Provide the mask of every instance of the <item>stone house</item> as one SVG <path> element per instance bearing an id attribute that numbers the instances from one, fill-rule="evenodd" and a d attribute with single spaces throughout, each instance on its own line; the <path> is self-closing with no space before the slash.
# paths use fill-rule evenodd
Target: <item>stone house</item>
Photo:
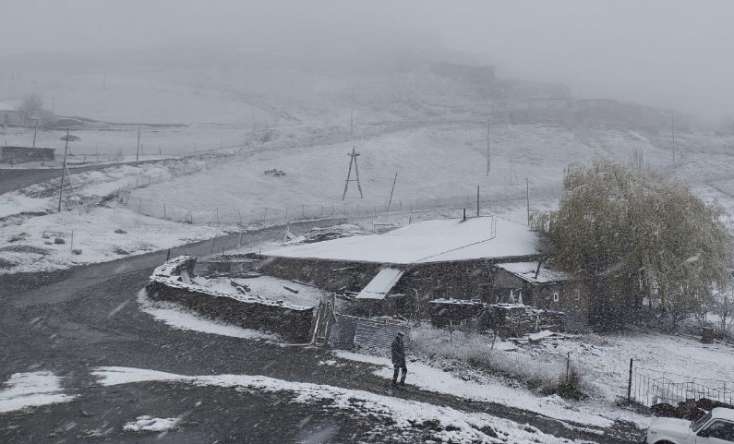
<path id="1" fill-rule="evenodd" d="M 572 330 L 583 329 L 589 322 L 589 295 L 584 286 L 563 273 L 551 269 L 543 263 L 544 257 L 537 234 L 523 225 L 492 217 L 481 217 L 464 220 L 439 220 L 416 223 L 384 234 L 348 237 L 324 242 L 289 246 L 261 253 L 259 271 L 276 277 L 303 282 L 352 297 L 361 314 L 383 314 L 425 318 L 429 315 L 430 301 L 438 299 L 477 300 L 487 304 L 506 303 L 522 303 L 544 309 L 566 312 L 569 320 L 567 327 Z"/>

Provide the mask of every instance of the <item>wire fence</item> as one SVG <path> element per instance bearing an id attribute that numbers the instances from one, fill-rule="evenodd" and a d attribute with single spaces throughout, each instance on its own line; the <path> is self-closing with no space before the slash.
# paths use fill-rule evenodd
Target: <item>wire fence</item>
<path id="1" fill-rule="evenodd" d="M 460 201 L 426 202 L 413 201 L 409 202 L 396 202 L 390 210 L 380 206 L 358 203 L 315 204 L 279 207 L 269 206 L 244 211 L 237 208 L 216 208 L 212 210 L 198 210 L 152 199 L 151 200 L 128 195 L 120 197 L 120 201 L 139 213 L 153 217 L 191 224 L 247 226 L 253 224 L 271 225 L 276 224 L 286 224 L 293 221 L 340 217 L 351 219 L 372 219 L 377 226 L 381 223 L 380 219 L 400 216 L 418 219 L 425 215 L 438 213 L 454 216 L 460 215 L 466 205 Z M 488 214 L 491 202 L 480 202 L 480 211 L 482 215 Z M 477 210 L 473 209 L 468 215 L 475 215 Z"/>
<path id="2" fill-rule="evenodd" d="M 501 205 L 510 206 L 515 205 L 525 197 L 513 196 L 500 199 L 483 199 L 478 202 L 468 198 L 444 198 L 401 201 L 394 201 L 390 206 L 359 202 L 345 202 L 280 206 L 275 205 L 256 208 L 242 209 L 234 207 L 222 207 L 198 210 L 189 206 L 185 207 L 156 199 L 143 198 L 131 195 L 129 191 L 121 190 L 118 196 L 119 202 L 126 205 L 131 209 L 143 215 L 179 222 L 193 224 L 230 226 L 271 225 L 284 225 L 296 221 L 339 217 L 357 221 L 366 221 L 366 225 L 374 225 L 374 231 L 379 231 L 381 225 L 392 219 L 398 218 L 405 219 L 402 224 L 432 216 L 460 217 L 465 210 L 467 216 L 492 214 L 494 209 Z"/>
<path id="3" fill-rule="evenodd" d="M 666 373 L 656 370 L 639 367 L 631 366 L 628 388 L 628 397 L 630 401 L 649 407 L 662 403 L 669 404 L 675 406 L 682 402 L 690 400 L 698 401 L 702 399 L 706 399 L 734 406 L 734 383 L 721 380 L 704 379 Z"/>

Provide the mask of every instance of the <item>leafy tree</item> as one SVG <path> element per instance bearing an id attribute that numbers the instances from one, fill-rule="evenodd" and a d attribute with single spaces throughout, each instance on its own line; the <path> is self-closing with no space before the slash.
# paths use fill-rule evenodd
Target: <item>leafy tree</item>
<path id="1" fill-rule="evenodd" d="M 669 319 L 674 329 L 682 318 L 698 311 L 711 296 L 712 285 L 724 285 L 727 280 L 731 243 L 730 236 L 720 220 L 721 213 L 718 208 L 704 203 L 692 194 L 686 185 L 656 176 L 648 172 L 629 168 L 607 161 L 599 161 L 588 167 L 573 167 L 567 170 L 564 180 L 565 193 L 558 211 L 551 214 L 544 227 L 553 246 L 553 262 L 589 283 L 592 294 L 592 321 L 606 325 L 628 322 L 639 313 L 645 299 Z"/>

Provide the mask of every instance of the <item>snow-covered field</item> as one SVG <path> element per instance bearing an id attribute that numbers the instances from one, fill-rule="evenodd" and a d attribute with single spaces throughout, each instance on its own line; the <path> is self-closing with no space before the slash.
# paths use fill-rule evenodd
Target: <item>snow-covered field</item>
<path id="1" fill-rule="evenodd" d="M 113 166 L 107 168 L 70 174 L 64 178 L 63 208 L 81 204 L 94 204 L 102 199 L 115 193 L 170 180 L 174 177 L 189 174 L 206 168 L 206 162 L 192 159 L 185 160 L 175 160 L 149 164 Z M 0 219 L 25 212 L 55 211 L 58 205 L 60 178 L 56 178 L 26 187 L 16 191 L 0 194 Z"/>
<path id="2" fill-rule="evenodd" d="M 573 132 L 561 128 L 525 125 L 499 127 L 493 134 L 492 173 L 485 176 L 485 134 L 482 126 L 477 124 L 457 124 L 406 130 L 358 141 L 360 177 L 365 198 L 361 200 L 353 182 L 347 196 L 348 204 L 381 210 L 386 208 L 396 171 L 398 175 L 392 203 L 393 209 L 450 201 L 472 202 L 479 184 L 482 200 L 524 199 L 525 177 L 530 179 L 531 199 L 545 199 L 558 196 L 561 175 L 569 160 L 584 161 L 607 156 L 626 160 L 623 152 L 611 149 L 616 144 L 642 144 L 638 138 L 622 132 L 602 133 L 600 137 L 616 137 L 613 141 L 604 140 L 587 143 L 578 140 Z M 332 206 L 340 207 L 351 142 L 290 149 L 286 152 L 261 152 L 242 162 L 230 161 L 220 167 L 162 184 L 135 191 L 132 196 L 145 202 L 165 201 L 174 206 L 210 213 L 217 209 L 261 214 L 265 207 L 272 212 L 299 214 L 305 209 L 308 213 L 332 211 Z M 274 177 L 263 172 L 274 168 L 284 171 L 286 176 Z M 647 149 L 653 152 L 661 151 L 649 145 Z"/>
<path id="3" fill-rule="evenodd" d="M 447 407 L 381 395 L 368 392 L 326 385 L 288 381 L 262 376 L 241 375 L 185 376 L 151 370 L 121 367 L 99 367 L 93 373 L 102 385 L 109 386 L 142 382 L 174 382 L 205 386 L 229 387 L 256 392 L 292 393 L 292 402 L 304 404 L 324 403 L 323 408 L 351 411 L 355 414 L 390 419 L 395 423 L 385 422 L 383 433 L 389 433 L 396 439 L 403 438 L 410 441 L 412 429 L 428 421 L 440 423 L 440 429 L 431 433 L 436 441 L 463 443 L 483 442 L 488 443 L 512 442 L 517 444 L 538 442 L 549 443 L 572 442 L 546 434 L 533 427 L 481 413 L 470 413 Z M 490 428 L 496 437 L 487 434 Z"/>
<path id="4" fill-rule="evenodd" d="M 221 228 L 182 224 L 144 216 L 125 208 L 94 207 L 87 209 L 80 209 L 28 218 L 19 225 L 7 225 L 2 227 L 0 243 L 0 273 L 33 272 L 63 269 L 72 266 L 114 260 L 130 255 L 171 248 L 178 245 L 211 238 L 224 233 Z"/>
<path id="5" fill-rule="evenodd" d="M 424 390 L 451 395 L 482 402 L 494 402 L 524 410 L 530 411 L 562 421 L 602 428 L 611 427 L 616 420 L 631 421 L 645 428 L 649 423 L 649 418 L 596 402 L 579 401 L 581 402 L 566 401 L 556 395 L 540 396 L 522 387 L 507 385 L 506 381 L 488 376 L 478 376 L 474 380 L 457 377 L 450 372 L 418 362 L 411 362 L 408 366 L 408 375 L 407 382 Z M 392 380 L 393 372 L 391 361 L 386 358 L 336 350 L 335 355 L 342 359 L 373 364 L 379 367 L 373 374 L 387 380 Z"/>
<path id="6" fill-rule="evenodd" d="M 25 373 L 16 373 L 10 376 L 9 380 L 5 381 L 3 385 L 0 385 L 0 413 L 8 412 L 25 408 L 63 402 L 68 402 L 74 399 L 75 396 L 64 394 L 60 383 L 60 378 L 51 372 L 45 371 L 36 371 Z"/>
<path id="7" fill-rule="evenodd" d="M 588 335 L 558 339 L 549 338 L 536 345 L 525 345 L 519 350 L 541 365 L 552 362 L 563 363 L 570 352 L 571 363 L 579 370 L 584 384 L 593 390 L 591 394 L 611 402 L 626 394 L 630 359 L 633 359 L 635 368 L 659 379 L 664 377 L 673 382 L 693 382 L 716 389 L 726 386 L 734 387 L 734 347 L 722 343 L 710 344 L 702 344 L 699 339 L 652 332 L 648 333 L 635 332 L 626 334 Z"/>

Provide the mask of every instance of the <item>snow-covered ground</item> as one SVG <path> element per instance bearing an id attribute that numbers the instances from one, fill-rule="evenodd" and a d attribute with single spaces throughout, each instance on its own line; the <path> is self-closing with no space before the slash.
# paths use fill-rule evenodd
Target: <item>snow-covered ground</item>
<path id="1" fill-rule="evenodd" d="M 114 166 L 98 170 L 88 171 L 67 175 L 64 180 L 64 208 L 81 204 L 92 204 L 115 193 L 170 180 L 176 176 L 188 174 L 206 168 L 206 162 L 192 159 L 187 159 L 148 164 Z M 56 211 L 59 197 L 58 191 L 61 179 L 57 178 L 26 187 L 16 191 L 0 194 L 0 218 L 6 217 L 26 212 Z"/>
<path id="2" fill-rule="evenodd" d="M 60 378 L 52 373 L 47 371 L 37 371 L 33 372 L 12 374 L 9 379 L 2 385 L 0 385 L 0 413 L 8 412 L 25 408 L 63 402 L 67 402 L 73 400 L 75 396 L 64 394 L 60 383 Z"/>
<path id="3" fill-rule="evenodd" d="M 734 386 L 734 347 L 724 344 L 702 344 L 698 339 L 652 332 L 648 333 L 634 333 L 625 334 L 585 335 L 560 339 L 549 338 L 534 345 L 523 345 L 519 352 L 525 354 L 542 365 L 546 363 L 563 363 L 570 352 L 571 363 L 579 370 L 584 384 L 593 390 L 591 394 L 612 403 L 626 392 L 630 359 L 634 359 L 634 367 L 640 371 L 657 378 L 665 378 L 674 382 L 693 382 L 717 389 Z"/>
<path id="4" fill-rule="evenodd" d="M 530 178 L 531 198 L 538 199 L 558 195 L 561 176 L 569 160 L 583 161 L 601 157 L 622 158 L 623 154 L 604 145 L 582 143 L 572 132 L 561 128 L 530 125 L 509 126 L 497 128 L 492 153 L 492 172 L 488 177 L 485 173 L 484 129 L 478 124 L 457 124 L 405 130 L 358 141 L 360 177 L 365 198 L 361 200 L 355 186 L 349 189 L 348 205 L 381 210 L 387 205 L 396 171 L 398 175 L 392 205 L 392 209 L 449 201 L 470 203 L 474 198 L 479 184 L 482 200 L 524 199 L 525 177 Z M 133 192 L 133 197 L 149 203 L 163 199 L 172 205 L 202 212 L 224 209 L 240 210 L 244 214 L 251 214 L 255 208 L 261 218 L 264 207 L 284 214 L 286 210 L 291 214 L 327 212 L 343 208 L 341 199 L 351 143 L 341 143 L 293 148 L 286 152 L 262 152 L 243 161 L 232 161 L 214 170 L 199 173 L 173 181 L 171 185 L 149 187 Z M 642 143 L 626 133 L 618 133 L 619 143 Z M 264 171 L 273 168 L 283 170 L 287 175 L 279 177 L 265 175 Z M 650 151 L 660 151 L 650 145 Z"/>
<path id="5" fill-rule="evenodd" d="M 530 411 L 562 421 L 602 428 L 610 427 L 617 420 L 631 421 L 645 428 L 649 423 L 649 418 L 634 413 L 593 402 L 573 402 L 564 400 L 556 395 L 546 396 L 539 396 L 522 387 L 506 385 L 506 381 L 486 376 L 478 380 L 466 380 L 455 376 L 451 373 L 419 362 L 411 362 L 408 366 L 408 383 L 428 391 L 447 394 L 477 401 L 492 402 Z M 373 364 L 379 367 L 373 374 L 390 381 L 393 375 L 392 365 L 389 359 L 380 357 L 343 351 L 335 351 L 337 358 Z"/>
<path id="6" fill-rule="evenodd" d="M 546 434 L 533 427 L 481 413 L 470 413 L 443 406 L 385 396 L 359 390 L 353 390 L 333 386 L 289 381 L 262 376 L 241 375 L 185 376 L 151 370 L 120 367 L 99 367 L 93 373 L 101 384 L 107 386 L 143 382 L 174 382 L 205 386 L 229 387 L 258 392 L 283 392 L 293 394 L 292 402 L 306 404 L 325 403 L 324 408 L 352 411 L 356 414 L 391 419 L 395 424 L 386 423 L 384 432 L 392 432 L 394 437 L 410 439 L 410 429 L 427 421 L 440 423 L 440 430 L 433 432 L 434 440 L 461 443 L 481 442 L 488 443 L 512 442 L 517 443 L 559 443 L 571 441 Z M 487 433 L 489 428 L 498 436 L 494 437 Z"/>
<path id="7" fill-rule="evenodd" d="M 182 224 L 144 216 L 125 208 L 94 207 L 89 209 L 79 209 L 29 218 L 19 225 L 2 226 L 0 242 L 0 273 L 33 272 L 63 269 L 76 265 L 107 261 L 131 255 L 171 248 L 178 245 L 211 238 L 224 233 L 221 228 Z"/>
<path id="8" fill-rule="evenodd" d="M 180 421 L 180 418 L 158 418 L 145 415 L 137 417 L 135 421 L 131 421 L 123 425 L 123 430 L 133 432 L 162 432 L 175 429 Z"/>

